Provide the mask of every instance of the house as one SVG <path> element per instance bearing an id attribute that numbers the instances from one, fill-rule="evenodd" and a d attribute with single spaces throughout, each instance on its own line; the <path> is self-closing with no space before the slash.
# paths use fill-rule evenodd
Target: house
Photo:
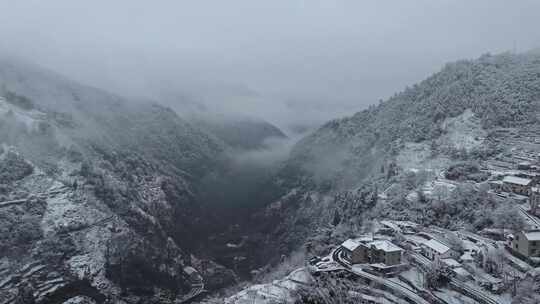
<path id="1" fill-rule="evenodd" d="M 392 266 L 401 264 L 402 249 L 391 242 L 387 240 L 377 240 L 367 244 L 370 246 L 370 263 L 382 263 L 388 266 Z"/>
<path id="2" fill-rule="evenodd" d="M 533 215 L 537 215 L 540 208 L 539 209 L 540 203 L 540 188 L 536 187 L 532 187 L 531 190 L 529 197 L 530 211 Z"/>
<path id="3" fill-rule="evenodd" d="M 461 263 L 452 258 L 445 258 L 440 260 L 442 261 L 441 262 L 448 267 L 453 268 L 451 269 L 461 267 Z"/>
<path id="4" fill-rule="evenodd" d="M 462 281 L 466 281 L 472 278 L 473 277 L 470 272 L 469 272 L 463 267 L 452 268 L 453 273 L 456 275 L 456 278 Z"/>
<path id="5" fill-rule="evenodd" d="M 434 239 L 430 239 L 429 241 L 424 242 L 421 246 L 423 254 L 427 257 L 432 260 L 441 259 L 453 258 L 454 254 L 452 249 L 446 245 Z"/>
<path id="6" fill-rule="evenodd" d="M 465 251 L 461 256 L 459 259 L 462 263 L 467 264 L 472 264 L 474 262 L 474 258 L 471 251 Z"/>
<path id="7" fill-rule="evenodd" d="M 531 168 L 532 163 L 531 165 L 531 163 L 527 161 L 525 161 L 518 163 L 518 166 L 517 166 L 519 170 L 530 170 Z"/>
<path id="8" fill-rule="evenodd" d="M 383 264 L 386 266 L 393 266 L 401 264 L 401 258 L 403 249 L 395 245 L 391 242 L 387 240 L 375 240 L 371 239 L 355 240 L 349 239 L 342 243 L 341 246 L 344 254 L 344 258 L 351 264 Z"/>
<path id="9" fill-rule="evenodd" d="M 365 247 L 361 246 L 361 242 L 351 239 L 349 239 L 344 242 L 341 245 L 344 255 L 345 260 L 352 264 L 356 264 L 365 263 L 368 253 Z"/>
<path id="10" fill-rule="evenodd" d="M 513 192 L 517 194 L 526 195 L 528 195 L 532 186 L 532 180 L 528 178 L 525 178 L 513 176 L 506 176 L 503 180 L 503 189 L 508 192 Z"/>
<path id="11" fill-rule="evenodd" d="M 515 234 L 511 244 L 512 244 L 512 249 L 526 257 L 540 257 L 540 230 L 532 230 L 530 231 L 522 231 Z"/>
<path id="12" fill-rule="evenodd" d="M 537 184 L 540 180 L 540 174 L 537 172 L 533 172 L 519 171 L 515 174 L 514 174 L 515 176 L 527 179 L 530 179 L 532 182 L 532 184 Z"/>

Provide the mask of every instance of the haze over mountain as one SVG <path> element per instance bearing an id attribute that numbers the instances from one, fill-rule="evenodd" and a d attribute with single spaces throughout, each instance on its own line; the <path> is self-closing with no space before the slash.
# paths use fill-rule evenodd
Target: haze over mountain
<path id="1" fill-rule="evenodd" d="M 348 115 L 392 94 L 436 71 L 446 62 L 475 57 L 486 52 L 495 53 L 512 50 L 523 51 L 540 46 L 540 41 L 535 31 L 540 25 L 536 14 L 540 4 L 533 0 L 518 1 L 511 4 L 504 0 L 460 1 L 321 1 L 279 0 L 262 3 L 245 0 L 189 2 L 168 0 L 155 4 L 137 0 L 77 2 L 62 0 L 52 2 L 29 1 L 0 1 L 0 9 L 8 13 L 2 20 L 0 49 L 59 72 L 81 82 L 108 90 L 123 96 L 159 100 L 177 110 L 182 107 L 173 100 L 166 100 L 170 93 L 199 102 L 220 113 L 229 112 L 262 118 L 288 132 L 288 126 L 307 125 L 311 128 L 333 118 Z"/>
<path id="2" fill-rule="evenodd" d="M 136 304 L 165 303 L 246 304 L 305 303 L 540 304 L 540 73 L 539 1 L 526 0 L 515 3 L 503 1 L 284 1 L 138 1 L 0 1 L 0 11 L 5 12 L 0 29 L 0 304 Z"/>

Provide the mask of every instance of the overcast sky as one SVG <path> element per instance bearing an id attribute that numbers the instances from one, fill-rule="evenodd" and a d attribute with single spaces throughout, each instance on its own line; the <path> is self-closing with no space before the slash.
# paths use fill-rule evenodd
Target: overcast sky
<path id="1" fill-rule="evenodd" d="M 475 58 L 486 52 L 495 53 L 512 50 L 522 51 L 540 47 L 540 0 L 454 0 L 397 0 L 393 1 L 329 0 L 194 0 L 190 1 L 172 0 L 100 0 L 84 1 L 62 0 L 0 0 L 0 50 L 13 53 L 83 82 L 125 95 L 161 99 L 178 108 L 177 97 L 199 100 L 221 111 L 225 109 L 261 116 L 282 125 L 293 120 L 316 121 L 350 113 L 383 99 L 438 70 L 446 62 L 464 58 Z"/>

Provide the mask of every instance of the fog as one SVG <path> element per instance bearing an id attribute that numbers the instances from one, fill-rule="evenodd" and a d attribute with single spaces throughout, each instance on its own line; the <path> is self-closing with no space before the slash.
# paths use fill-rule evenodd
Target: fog
<path id="1" fill-rule="evenodd" d="M 0 9 L 3 13 L 0 30 L 0 52 L 18 56 L 59 72 L 78 81 L 129 97 L 150 99 L 165 103 L 181 112 L 192 110 L 239 114 L 260 117 L 276 124 L 286 131 L 299 125 L 311 127 L 329 119 L 350 114 L 392 94 L 438 70 L 446 62 L 466 58 L 475 58 L 486 52 L 522 51 L 539 47 L 540 1 L 466 0 L 363 1 L 351 0 L 280 0 L 180 1 L 104 0 L 84 1 L 58 0 L 0 0 Z"/>

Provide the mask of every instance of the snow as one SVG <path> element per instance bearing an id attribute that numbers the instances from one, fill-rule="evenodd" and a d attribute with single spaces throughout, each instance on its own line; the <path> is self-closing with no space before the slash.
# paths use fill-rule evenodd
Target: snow
<path id="1" fill-rule="evenodd" d="M 424 245 L 428 247 L 441 254 L 443 254 L 450 250 L 451 249 L 447 246 L 436 240 L 432 239 L 431 240 L 424 242 L 423 246 Z"/>
<path id="2" fill-rule="evenodd" d="M 442 128 L 446 133 L 438 140 L 445 144 L 451 146 L 457 149 L 465 149 L 467 152 L 479 146 L 483 143 L 487 133 L 482 127 L 480 120 L 475 116 L 471 109 L 466 109 L 462 114 L 456 117 L 448 118 L 442 123 Z"/>
<path id="3" fill-rule="evenodd" d="M 466 278 L 471 277 L 471 273 L 466 270 L 466 269 L 462 267 L 458 267 L 454 269 L 453 270 L 454 274 L 455 273 L 462 278 Z"/>
<path id="4" fill-rule="evenodd" d="M 381 223 L 381 224 L 390 228 L 395 231 L 400 232 L 401 232 L 401 228 L 398 225 L 391 221 L 385 220 L 379 222 Z"/>
<path id="5" fill-rule="evenodd" d="M 270 283 L 253 285 L 228 298 L 223 301 L 227 304 L 250 304 L 255 303 L 259 304 L 282 303 L 291 303 L 295 302 L 296 292 L 300 285 L 309 284 L 312 282 L 311 276 L 306 268 L 301 268 L 291 272 L 286 278 L 279 280 L 275 280 Z"/>
<path id="6" fill-rule="evenodd" d="M 349 239 L 347 240 L 340 245 L 350 251 L 353 251 L 358 248 L 361 244 L 355 240 Z"/>
<path id="7" fill-rule="evenodd" d="M 76 203 L 70 199 L 68 194 L 60 194 L 47 199 L 47 208 L 42 220 L 41 225 L 42 229 L 46 235 L 49 234 L 58 232 L 60 230 L 67 230 L 76 229 L 85 226 L 90 225 L 96 221 L 107 217 L 107 215 L 90 206 L 85 203 Z"/>
<path id="8" fill-rule="evenodd" d="M 377 240 L 370 243 L 369 244 L 370 246 L 374 246 L 376 249 L 381 250 L 387 252 L 391 252 L 402 251 L 402 249 L 389 241 L 385 240 Z"/>
<path id="9" fill-rule="evenodd" d="M 540 241 L 540 230 L 535 231 L 525 232 L 524 233 L 525 237 L 530 241 Z"/>
<path id="10" fill-rule="evenodd" d="M 442 291 L 435 291 L 434 293 L 448 304 L 477 304 L 478 302 L 459 293 L 452 290 L 444 289 L 440 290 Z"/>
<path id="11" fill-rule="evenodd" d="M 522 178 L 514 176 L 506 176 L 503 180 L 504 183 L 516 184 L 519 185 L 526 186 L 530 184 L 531 182 L 531 180 L 526 178 Z"/>
<path id="12" fill-rule="evenodd" d="M 474 257 L 473 259 L 471 252 L 465 252 L 460 258 L 461 261 L 465 263 L 468 263 L 474 261 Z"/>
<path id="13" fill-rule="evenodd" d="M 24 124 L 29 130 L 33 130 L 37 129 L 38 122 L 42 120 L 46 117 L 44 113 L 38 111 L 32 110 L 27 111 L 19 108 L 10 104 L 2 97 L 0 97 L 0 115 L 5 115 L 9 113 L 15 120 Z"/>
<path id="14" fill-rule="evenodd" d="M 424 281 L 424 275 L 422 272 L 415 268 L 411 268 L 401 273 L 400 275 L 409 281 L 413 285 L 418 289 L 422 289 L 424 286 L 423 287 Z"/>
<path id="15" fill-rule="evenodd" d="M 196 271 L 193 267 L 189 266 L 185 266 L 187 267 L 183 267 L 185 268 L 183 269 L 185 273 L 189 275 L 195 274 L 197 273 L 197 269 Z"/>
<path id="16" fill-rule="evenodd" d="M 414 172 L 418 172 L 420 170 L 417 168 L 422 168 L 427 171 L 436 171 L 441 170 L 446 167 L 448 160 L 441 158 L 433 158 L 432 155 L 430 145 L 426 142 L 419 143 L 415 143 L 407 142 L 404 147 L 399 153 L 396 159 L 398 166 L 402 168 L 406 171 Z"/>
<path id="17" fill-rule="evenodd" d="M 459 262 L 454 259 L 450 258 L 446 258 L 441 260 L 443 263 L 453 268 L 458 267 L 462 266 L 461 265 Z"/>

